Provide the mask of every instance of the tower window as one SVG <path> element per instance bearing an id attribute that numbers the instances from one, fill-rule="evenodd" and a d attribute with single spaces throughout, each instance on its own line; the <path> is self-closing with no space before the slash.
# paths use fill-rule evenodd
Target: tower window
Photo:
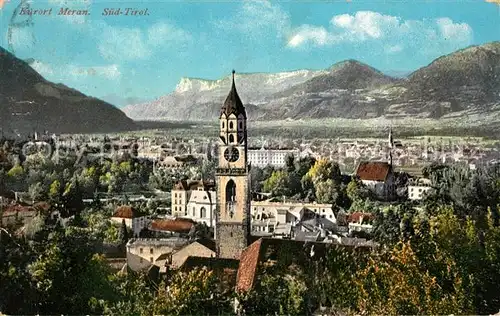
<path id="1" fill-rule="evenodd" d="M 229 142 L 232 143 L 234 142 L 234 137 L 231 133 L 231 135 L 229 135 Z"/>
<path id="2" fill-rule="evenodd" d="M 242 129 L 242 121 L 239 121 L 239 129 Z"/>
<path id="3" fill-rule="evenodd" d="M 233 232 L 230 232 L 230 237 L 233 237 Z"/>
<path id="4" fill-rule="evenodd" d="M 223 121 L 222 123 L 222 129 L 226 128 L 225 127 L 225 123 Z"/>
<path id="5" fill-rule="evenodd" d="M 233 129 L 233 122 L 229 122 L 229 129 Z"/>

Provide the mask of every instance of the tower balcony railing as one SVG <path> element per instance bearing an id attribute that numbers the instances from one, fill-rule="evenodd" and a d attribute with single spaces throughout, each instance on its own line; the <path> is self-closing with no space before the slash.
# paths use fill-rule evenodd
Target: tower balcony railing
<path id="1" fill-rule="evenodd" d="M 247 169 L 243 168 L 216 168 L 216 174 L 228 174 L 239 175 L 243 175 L 247 173 Z"/>

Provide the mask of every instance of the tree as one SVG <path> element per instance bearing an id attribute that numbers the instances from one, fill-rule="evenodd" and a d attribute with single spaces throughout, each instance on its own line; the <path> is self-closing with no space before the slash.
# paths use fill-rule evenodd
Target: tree
<path id="1" fill-rule="evenodd" d="M 264 175 L 264 170 L 256 166 L 252 166 L 251 170 L 250 171 L 250 175 L 251 181 L 250 179 L 251 187 L 252 191 L 257 192 L 263 191 L 262 190 L 262 182 L 265 180 Z"/>
<path id="2" fill-rule="evenodd" d="M 287 154 L 285 158 L 285 170 L 289 173 L 291 173 L 295 171 L 296 170 L 295 163 L 295 159 L 294 155 L 291 154 Z"/>
<path id="3" fill-rule="evenodd" d="M 127 227 L 125 221 L 125 219 L 122 219 L 122 221 L 119 234 L 119 238 L 121 242 L 122 245 L 125 245 L 128 241 L 129 237 L 128 236 L 128 232 Z"/>
<path id="4" fill-rule="evenodd" d="M 294 269 L 288 273 L 280 273 L 274 268 L 270 267 L 265 271 L 260 273 L 255 287 L 251 289 L 249 293 L 241 293 L 238 298 L 244 313 L 250 315 L 302 315 L 311 314 L 312 310 L 308 310 L 307 299 L 308 289 L 303 277 L 300 272 Z"/>
<path id="5" fill-rule="evenodd" d="M 403 243 L 398 245 L 386 255 L 372 257 L 365 268 L 358 272 L 356 278 L 356 284 L 360 293 L 357 308 L 360 312 L 370 314 L 393 315 L 422 314 L 467 314 L 472 313 L 467 303 L 466 292 L 461 286 L 462 280 L 458 273 L 453 276 L 454 287 L 451 293 L 447 293 L 437 282 L 436 278 L 430 275 L 428 271 L 422 270 L 418 259 L 410 244 Z M 457 271 L 452 266 L 450 271 Z"/>
<path id="6" fill-rule="evenodd" d="M 279 170 L 273 172 L 271 176 L 266 180 L 264 182 L 263 186 L 263 190 L 270 193 L 274 196 L 290 196 L 290 192 L 287 172 Z"/>
<path id="7" fill-rule="evenodd" d="M 152 314 L 159 315 L 218 315 L 231 313 L 232 309 L 231 293 L 225 291 L 222 285 L 214 272 L 205 268 L 196 268 L 188 273 L 182 272 L 175 274 L 170 284 L 160 284 L 157 295 L 152 303 Z"/>
<path id="8" fill-rule="evenodd" d="M 354 177 L 349 183 L 346 190 L 347 195 L 352 202 L 353 202 L 361 200 L 365 200 L 366 198 L 370 197 L 370 192 L 368 188 L 358 179 Z"/>
<path id="9" fill-rule="evenodd" d="M 338 188 L 332 179 L 329 179 L 325 181 L 318 182 L 315 187 L 316 197 L 317 202 L 320 203 L 334 203 L 337 199 L 339 195 Z"/>
<path id="10" fill-rule="evenodd" d="M 310 168 L 310 170 L 306 173 L 305 177 L 309 179 L 314 183 L 325 181 L 331 179 L 337 184 L 339 184 L 341 180 L 341 174 L 340 169 L 337 163 L 335 163 L 325 158 L 319 160 L 315 162 L 314 166 Z"/>
<path id="11" fill-rule="evenodd" d="M 108 271 L 102 258 L 93 254 L 96 244 L 94 239 L 84 230 L 69 226 L 68 230 L 59 230 L 49 233 L 46 239 L 40 241 L 35 247 L 38 253 L 37 257 L 28 267 L 28 272 L 35 286 L 39 300 L 37 312 L 41 314 L 57 313 L 66 314 L 72 313 L 79 314 L 88 314 L 92 312 L 88 303 L 94 298 L 109 299 L 114 292 L 107 282 Z"/>
<path id="12" fill-rule="evenodd" d="M 29 192 L 30 197 L 33 201 L 37 201 L 44 200 L 44 196 L 45 194 L 44 189 L 42 185 L 42 183 L 36 183 L 31 185 L 30 185 L 28 190 Z"/>

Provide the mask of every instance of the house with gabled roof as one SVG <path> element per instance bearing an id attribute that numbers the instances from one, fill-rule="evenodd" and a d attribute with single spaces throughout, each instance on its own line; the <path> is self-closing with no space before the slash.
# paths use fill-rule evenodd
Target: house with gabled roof
<path id="1" fill-rule="evenodd" d="M 127 205 L 123 205 L 118 207 L 117 207 L 111 218 L 111 221 L 120 224 L 124 221 L 126 226 L 131 229 L 134 237 L 139 237 L 140 232 L 145 228 L 147 228 L 151 221 L 152 216 L 144 214 L 135 208 L 131 206 Z"/>
<path id="2" fill-rule="evenodd" d="M 177 182 L 171 190 L 171 211 L 173 216 L 184 217 L 188 217 L 197 221 L 206 222 L 208 226 L 211 226 L 210 215 L 209 209 L 215 210 L 216 200 L 215 183 L 211 181 L 191 180 L 183 180 Z M 201 218 L 202 207 L 205 207 L 205 217 Z M 193 193 L 195 193 L 195 198 L 191 200 Z M 193 207 L 195 207 L 195 211 L 193 216 Z"/>
<path id="3" fill-rule="evenodd" d="M 371 161 L 367 162 L 360 162 L 356 171 L 356 177 L 361 180 L 363 184 L 371 190 L 377 198 L 384 200 L 390 200 L 394 198 L 395 194 L 395 179 L 392 164 L 387 162 L 377 161 Z"/>

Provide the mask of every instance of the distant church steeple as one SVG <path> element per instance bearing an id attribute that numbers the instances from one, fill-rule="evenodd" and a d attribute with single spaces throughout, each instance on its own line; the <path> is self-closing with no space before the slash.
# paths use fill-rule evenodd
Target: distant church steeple
<path id="1" fill-rule="evenodd" d="M 389 148 L 391 148 L 391 150 L 394 146 L 393 135 L 392 130 L 392 126 L 390 126 L 389 133 L 389 138 L 388 140 L 389 144 Z"/>
<path id="2" fill-rule="evenodd" d="M 394 143 L 392 130 L 392 126 L 390 126 L 389 131 L 389 136 L 388 141 L 389 153 L 388 162 L 392 167 L 393 162 L 392 151 L 394 147 Z"/>

